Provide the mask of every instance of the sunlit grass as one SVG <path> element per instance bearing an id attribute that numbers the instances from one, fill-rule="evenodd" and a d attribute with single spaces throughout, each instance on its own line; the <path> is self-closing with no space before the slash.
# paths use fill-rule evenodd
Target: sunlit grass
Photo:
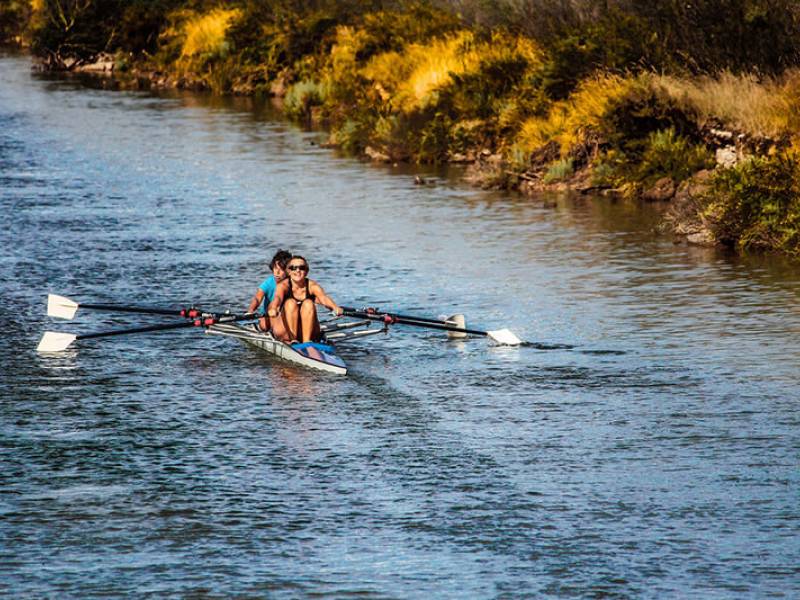
<path id="1" fill-rule="evenodd" d="M 395 109 L 403 113 L 409 113 L 435 103 L 437 99 L 437 92 L 452 83 L 455 76 L 479 72 L 480 65 L 517 55 L 532 64 L 539 63 L 542 53 L 533 41 L 497 33 L 490 40 L 478 41 L 472 32 L 464 31 L 446 37 L 432 40 L 425 44 L 411 43 L 401 52 L 387 52 L 374 57 L 362 71 L 363 76 L 370 80 Z"/>
<path id="2" fill-rule="evenodd" d="M 207 13 L 189 18 L 183 25 L 184 39 L 180 56 L 181 60 L 190 60 L 196 57 L 222 55 L 227 50 L 226 37 L 227 31 L 233 21 L 241 15 L 240 11 L 236 9 L 216 9 Z"/>
<path id="3" fill-rule="evenodd" d="M 753 135 L 776 136 L 797 132 L 800 121 L 800 71 L 790 70 L 780 78 L 760 77 L 753 74 L 733 74 L 729 72 L 692 79 L 680 79 L 668 76 L 653 76 L 653 83 L 656 87 L 679 103 L 696 110 L 701 121 L 718 120 L 726 127 Z"/>
<path id="4" fill-rule="evenodd" d="M 604 118 L 611 109 L 637 86 L 644 84 L 639 78 L 622 76 L 611 74 L 603 74 L 583 81 L 569 98 L 553 105 L 545 117 L 531 117 L 523 123 L 515 142 L 515 149 L 530 154 L 553 140 L 558 143 L 562 156 L 566 156 L 573 147 L 584 142 L 587 135 L 602 128 Z"/>

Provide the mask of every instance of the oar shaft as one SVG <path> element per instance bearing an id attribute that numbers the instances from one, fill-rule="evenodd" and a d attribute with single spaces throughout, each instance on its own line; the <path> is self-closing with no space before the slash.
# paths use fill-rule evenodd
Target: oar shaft
<path id="1" fill-rule="evenodd" d="M 245 320 L 254 320 L 258 315 L 251 313 L 239 315 L 212 315 L 201 318 L 185 321 L 178 323 L 162 324 L 140 327 L 85 334 L 76 336 L 75 340 L 81 340 L 130 334 L 171 330 L 176 329 L 194 327 L 206 327 L 217 323 L 221 323 Z"/>
<path id="2" fill-rule="evenodd" d="M 342 307 L 344 311 L 362 312 L 380 316 L 388 314 L 396 318 L 413 320 L 422 323 L 429 323 L 445 325 L 449 325 L 451 324 L 447 321 L 439 319 L 435 319 L 392 313 L 385 313 L 373 308 L 361 309 L 346 307 Z"/>
<path id="3" fill-rule="evenodd" d="M 412 326 L 477 335 L 488 336 L 488 332 L 479 330 L 463 328 L 428 319 L 422 319 L 405 316 L 405 317 L 391 313 L 373 313 L 343 308 L 344 314 L 350 316 L 364 318 L 389 324 L 397 323 Z"/>
<path id="4" fill-rule="evenodd" d="M 79 303 L 81 308 L 104 311 L 115 312 L 137 313 L 142 314 L 152 314 L 174 316 L 188 316 L 185 310 L 166 309 L 134 306 L 107 304 L 89 303 Z"/>
<path id="5" fill-rule="evenodd" d="M 129 334 L 162 331 L 196 326 L 194 321 L 186 321 L 186 322 L 156 325 L 134 328 L 115 330 L 78 335 L 75 339 L 81 340 L 104 337 L 108 337 Z"/>

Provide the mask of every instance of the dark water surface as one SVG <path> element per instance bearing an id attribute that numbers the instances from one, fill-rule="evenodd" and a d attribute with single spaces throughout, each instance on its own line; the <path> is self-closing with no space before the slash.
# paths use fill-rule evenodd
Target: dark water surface
<path id="1" fill-rule="evenodd" d="M 0 343 L 0 592 L 7 597 L 507 598 L 522 597 L 800 597 L 800 268 L 773 258 L 738 259 L 653 236 L 657 214 L 623 203 L 587 198 L 546 203 L 471 189 L 441 172 L 430 186 L 414 186 L 412 170 L 366 165 L 319 147 L 317 134 L 301 132 L 251 101 L 104 91 L 30 73 L 26 58 L 0 57 L 0 305 L 4 328 Z M 526 340 L 575 346 L 572 350 L 491 347 L 483 338 L 453 343 L 434 332 L 401 330 L 341 349 L 352 373 L 341 379 L 283 365 L 237 343 L 191 331 L 137 335 L 87 342 L 57 358 L 33 351 L 44 329 L 84 333 L 142 320 L 79 312 L 75 322 L 55 322 L 44 314 L 48 291 L 87 300 L 244 309 L 277 247 L 288 247 L 308 256 L 315 276 L 339 302 L 435 316 L 461 311 L 475 328 L 509 328 Z"/>

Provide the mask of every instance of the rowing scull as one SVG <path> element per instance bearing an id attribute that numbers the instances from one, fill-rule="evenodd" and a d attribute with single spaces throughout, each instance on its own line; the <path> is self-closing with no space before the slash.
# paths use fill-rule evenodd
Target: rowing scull
<path id="1" fill-rule="evenodd" d="M 290 363 L 339 375 L 347 375 L 347 365 L 337 353 L 333 341 L 342 341 L 382 333 L 385 329 L 368 328 L 354 329 L 369 324 L 368 320 L 323 325 L 324 339 L 320 343 L 311 342 L 299 344 L 289 344 L 276 339 L 269 333 L 258 330 L 253 324 L 245 325 L 230 323 L 217 323 L 205 329 L 208 334 L 232 337 L 275 356 Z"/>

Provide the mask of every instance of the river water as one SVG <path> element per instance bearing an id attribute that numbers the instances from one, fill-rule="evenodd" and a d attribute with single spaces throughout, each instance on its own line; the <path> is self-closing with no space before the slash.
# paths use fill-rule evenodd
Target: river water
<path id="1" fill-rule="evenodd" d="M 250 100 L 105 91 L 31 72 L 26 57 L 0 56 L 0 310 L 4 316 L 0 353 L 0 594 L 9 597 L 331 597 L 342 598 L 691 597 L 800 597 L 800 307 L 800 267 L 773 257 L 738 258 L 653 235 L 658 213 L 652 208 L 594 198 L 531 199 L 468 188 L 454 172 L 364 164 L 320 146 L 320 136 L 285 123 L 267 106 Z M 306 255 L 312 274 L 339 303 L 434 316 L 463 312 L 473 328 L 507 328 L 540 346 L 496 348 L 480 337 L 454 343 L 433 331 L 400 329 L 340 349 L 351 370 L 347 377 L 328 376 L 282 364 L 235 342 L 185 330 L 86 341 L 60 356 L 37 355 L 34 349 L 44 330 L 87 332 L 164 320 L 80 311 L 72 323 L 46 317 L 47 292 L 90 300 L 178 307 L 188 304 L 243 310 L 279 246 Z M 414 186 L 416 173 L 432 182 Z"/>

